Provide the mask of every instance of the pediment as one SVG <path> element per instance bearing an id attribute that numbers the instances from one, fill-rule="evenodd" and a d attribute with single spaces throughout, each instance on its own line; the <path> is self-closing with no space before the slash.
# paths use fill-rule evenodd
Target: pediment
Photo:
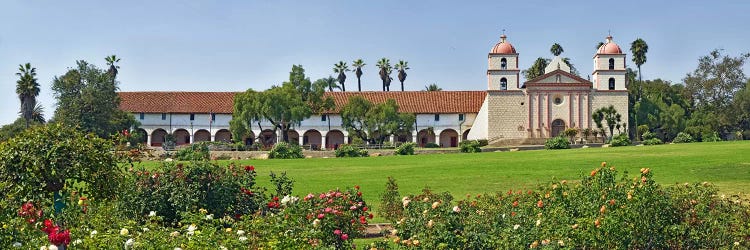
<path id="1" fill-rule="evenodd" d="M 525 84 L 542 84 L 546 85 L 553 84 L 575 84 L 573 85 L 586 84 L 591 85 L 592 83 L 587 80 L 567 72 L 563 70 L 558 69 L 535 78 L 527 81 Z"/>

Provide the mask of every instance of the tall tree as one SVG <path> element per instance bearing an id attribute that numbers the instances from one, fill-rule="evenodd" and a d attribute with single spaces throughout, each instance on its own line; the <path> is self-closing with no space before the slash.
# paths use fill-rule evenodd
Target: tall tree
<path id="1" fill-rule="evenodd" d="M 743 70 L 744 65 L 750 54 L 742 54 L 736 57 L 732 57 L 724 55 L 718 50 L 714 50 L 708 55 L 700 58 L 698 66 L 692 73 L 688 73 L 684 80 L 686 90 L 692 99 L 693 105 L 696 112 L 698 111 L 715 116 L 715 121 L 718 127 L 714 128 L 720 133 L 725 135 L 730 132 L 733 128 L 732 120 L 734 120 L 735 112 L 731 107 L 735 97 L 746 85 L 747 78 Z"/>
<path id="2" fill-rule="evenodd" d="M 407 76 L 406 70 L 411 69 L 408 67 L 408 63 L 407 61 L 399 60 L 399 62 L 394 65 L 394 70 L 395 68 L 398 72 L 398 78 L 401 84 L 401 90 L 403 93 L 404 89 L 404 82 Z"/>
<path id="3" fill-rule="evenodd" d="M 442 87 L 441 89 L 437 84 L 433 83 L 434 84 L 431 84 L 427 86 L 425 86 L 425 91 L 442 91 Z"/>
<path id="4" fill-rule="evenodd" d="M 551 46 L 550 51 L 554 56 L 558 56 L 562 53 L 564 52 L 562 46 L 557 43 L 555 43 Z"/>
<path id="5" fill-rule="evenodd" d="M 341 110 L 342 122 L 342 126 L 347 129 L 348 133 L 354 137 L 359 138 L 370 143 L 381 143 L 390 136 L 402 131 L 411 131 L 416 118 L 414 114 L 400 113 L 398 104 L 392 99 L 388 99 L 385 103 L 375 104 L 360 96 L 351 96 L 349 101 Z"/>
<path id="6" fill-rule="evenodd" d="M 346 91 L 345 85 L 346 77 L 346 72 L 350 71 L 345 61 L 341 61 L 336 64 L 335 64 L 333 69 L 335 74 L 336 72 L 338 75 L 337 79 L 342 90 L 342 91 Z"/>
<path id="7" fill-rule="evenodd" d="M 234 101 L 234 111 L 230 125 L 233 135 L 240 137 L 252 129 L 253 122 L 257 122 L 260 127 L 260 120 L 266 120 L 272 124 L 274 131 L 281 130 L 282 141 L 289 142 L 288 133 L 303 120 L 308 118 L 313 114 L 319 114 L 334 107 L 333 98 L 324 96 L 326 86 L 324 81 L 317 81 L 313 83 L 305 76 L 304 69 L 299 65 L 293 65 L 292 70 L 289 75 L 289 79 L 280 86 L 273 86 L 264 92 L 257 92 L 251 89 L 236 95 Z"/>
<path id="8" fill-rule="evenodd" d="M 122 59 L 115 56 L 117 55 L 112 55 L 105 57 L 106 63 L 109 67 L 108 71 L 106 72 L 112 75 L 112 79 L 114 80 L 119 72 L 118 71 L 120 67 L 119 65 L 114 65 L 117 63 Z"/>
<path id="9" fill-rule="evenodd" d="M 564 57 L 566 58 L 562 58 L 562 61 L 566 63 L 570 68 L 571 69 L 570 73 L 576 75 L 576 76 L 580 76 L 579 72 L 575 66 L 572 63 L 570 58 Z"/>
<path id="10" fill-rule="evenodd" d="M 379 68 L 379 75 L 382 81 L 383 85 L 382 87 L 383 91 L 386 91 L 390 83 L 390 77 L 391 69 L 390 60 L 386 58 L 382 58 L 377 62 L 376 66 Z"/>
<path id="11" fill-rule="evenodd" d="M 39 94 L 40 90 L 36 77 L 36 68 L 32 67 L 30 63 L 19 65 L 19 72 L 15 74 L 20 77 L 18 81 L 17 80 L 16 92 L 20 100 L 21 104 L 20 112 L 22 117 L 26 122 L 26 128 L 28 128 L 33 117 L 35 108 L 37 104 L 36 98 Z"/>
<path id="12" fill-rule="evenodd" d="M 329 92 L 333 92 L 335 88 L 341 90 L 342 88 L 337 83 L 338 80 L 337 79 L 332 77 L 333 76 L 330 76 L 316 80 L 316 82 L 320 81 L 322 83 L 328 88 Z"/>
<path id="13" fill-rule="evenodd" d="M 639 81 L 642 81 L 642 76 L 641 65 L 645 64 L 647 60 L 646 54 L 648 51 L 648 46 L 646 42 L 640 38 L 639 38 L 631 43 L 632 61 L 638 66 Z"/>
<path id="14" fill-rule="evenodd" d="M 52 88 L 58 106 L 54 113 L 53 120 L 69 126 L 77 126 L 85 132 L 91 132 L 101 137 L 106 138 L 121 131 L 138 125 L 134 117 L 119 109 L 120 99 L 117 93 L 117 81 L 113 80 L 114 74 L 107 73 L 93 65 L 81 60 L 76 62 L 77 67 L 69 70 L 63 76 L 57 76 L 53 79 Z"/>
<path id="15" fill-rule="evenodd" d="M 361 92 L 361 77 L 363 73 L 362 71 L 362 67 L 363 67 L 366 65 L 362 59 L 358 59 L 353 62 L 352 67 L 356 68 L 355 69 L 354 71 L 358 81 L 358 91 Z"/>
<path id="16" fill-rule="evenodd" d="M 535 60 L 531 67 L 527 69 L 522 71 L 522 73 L 526 79 L 527 81 L 535 78 L 544 74 L 544 71 L 550 60 L 540 57 Z"/>

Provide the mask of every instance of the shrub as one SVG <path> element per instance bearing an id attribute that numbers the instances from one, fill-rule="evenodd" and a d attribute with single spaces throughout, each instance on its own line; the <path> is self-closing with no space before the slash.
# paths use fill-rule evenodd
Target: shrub
<path id="1" fill-rule="evenodd" d="M 276 159 L 289 159 L 304 158 L 301 147 L 296 145 L 292 145 L 284 142 L 279 142 L 273 147 L 269 153 L 269 158 Z"/>
<path id="2" fill-rule="evenodd" d="M 177 151 L 175 155 L 176 159 L 182 161 L 201 161 L 210 159 L 210 154 L 208 145 L 203 143 L 194 143 Z"/>
<path id="3" fill-rule="evenodd" d="M 428 148 L 438 148 L 441 146 L 435 143 L 430 142 L 430 143 L 425 144 L 425 146 L 423 147 Z"/>
<path id="4" fill-rule="evenodd" d="M 717 132 L 713 131 L 711 132 L 705 132 L 702 134 L 701 141 L 704 142 L 716 142 L 721 141 L 721 139 L 718 134 Z"/>
<path id="5" fill-rule="evenodd" d="M 506 193 L 495 193 L 480 195 L 453 203 L 451 194 L 434 194 L 427 192 L 417 195 L 409 195 L 404 198 L 402 219 L 393 224 L 396 230 L 394 242 L 400 247 L 431 249 L 498 249 L 543 248 L 596 249 L 645 248 L 668 249 L 685 248 L 694 249 L 747 248 L 750 243 L 746 241 L 750 212 L 738 201 L 720 198 L 716 194 L 716 189 L 709 184 L 687 184 L 666 188 L 655 183 L 651 169 L 643 169 L 633 178 L 620 174 L 612 167 L 602 164 L 601 168 L 594 169 L 579 182 L 555 181 L 542 185 L 536 190 L 511 190 Z"/>
<path id="6" fill-rule="evenodd" d="M 642 140 L 647 140 L 647 138 L 645 138 L 645 133 L 650 133 L 649 130 L 649 126 L 645 124 L 641 125 L 639 125 L 636 129 L 637 135 L 636 133 L 636 138 L 640 138 Z"/>
<path id="7" fill-rule="evenodd" d="M 117 166 L 118 160 L 115 154 L 112 142 L 99 138 L 93 134 L 85 134 L 74 129 L 58 124 L 50 124 L 42 126 L 34 126 L 0 145 L 0 184 L 0 190 L 6 198 L 12 198 L 14 203 L 26 200 L 32 200 L 45 207 L 52 204 L 54 194 L 60 195 L 69 194 L 73 192 L 84 193 L 92 198 L 106 199 L 113 198 L 119 189 L 123 175 L 121 168 Z"/>
<path id="8" fill-rule="evenodd" d="M 464 140 L 459 143 L 460 152 L 467 153 L 476 153 L 481 152 L 480 143 L 476 140 Z"/>
<path id="9" fill-rule="evenodd" d="M 569 149 L 570 147 L 570 143 L 567 138 L 566 138 L 562 136 L 556 136 L 558 137 L 553 137 L 546 140 L 545 143 L 545 149 Z"/>
<path id="10" fill-rule="evenodd" d="M 395 154 L 398 155 L 413 155 L 414 153 L 414 149 L 416 145 L 416 143 L 411 142 L 407 142 L 398 146 L 395 150 Z"/>
<path id="11" fill-rule="evenodd" d="M 227 167 L 214 164 L 207 161 L 195 162 L 188 165 L 183 164 L 165 163 L 156 170 L 132 169 L 126 180 L 128 188 L 122 191 L 119 208 L 131 218 L 136 218 L 154 211 L 161 216 L 165 222 L 173 223 L 179 221 L 181 213 L 203 208 L 218 216 L 229 216 L 249 214 L 257 210 L 264 199 L 262 190 L 255 189 L 256 172 L 253 166 L 238 167 L 232 164 Z"/>
<path id="12" fill-rule="evenodd" d="M 642 138 L 643 140 L 647 140 L 651 139 L 658 138 L 656 134 L 648 131 L 647 131 L 642 134 Z"/>
<path id="13" fill-rule="evenodd" d="M 684 132 L 681 132 L 677 134 L 677 135 L 673 140 L 674 143 L 689 143 L 694 142 L 694 141 L 693 137 L 689 134 Z"/>
<path id="14" fill-rule="evenodd" d="M 623 146 L 627 146 L 631 145 L 631 142 L 627 134 L 623 133 L 622 133 L 613 137 L 610 143 L 610 145 L 614 147 Z"/>
<path id="15" fill-rule="evenodd" d="M 389 176 L 386 184 L 386 188 L 384 192 L 381 197 L 381 204 L 378 210 L 378 215 L 391 222 L 395 222 L 402 217 L 403 208 L 402 205 L 401 197 L 398 190 L 398 185 L 393 177 Z"/>
<path id="16" fill-rule="evenodd" d="M 488 144 L 488 140 L 486 139 L 481 139 L 476 141 L 480 142 L 479 143 L 480 148 L 481 147 L 489 145 Z"/>
<path id="17" fill-rule="evenodd" d="M 336 157 L 368 157 L 369 155 L 368 151 L 364 149 L 361 149 L 353 145 L 345 144 L 347 145 L 343 145 L 339 146 L 339 148 L 335 150 L 335 153 Z"/>
<path id="18" fill-rule="evenodd" d="M 577 135 L 578 135 L 579 131 L 579 129 L 577 128 L 568 128 L 563 131 L 563 135 L 564 135 L 569 138 L 571 143 L 574 143 L 575 140 L 574 140 Z"/>
<path id="19" fill-rule="evenodd" d="M 643 141 L 643 145 L 658 145 L 663 144 L 663 141 L 661 139 L 657 138 L 650 138 L 652 139 L 647 139 Z"/>

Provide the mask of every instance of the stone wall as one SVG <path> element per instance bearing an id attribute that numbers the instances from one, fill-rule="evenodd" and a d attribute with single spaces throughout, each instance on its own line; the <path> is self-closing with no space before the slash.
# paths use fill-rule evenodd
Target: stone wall
<path id="1" fill-rule="evenodd" d="M 527 101 L 527 97 L 523 91 L 488 91 L 488 139 L 511 138 L 523 138 L 527 137 L 528 110 Z"/>

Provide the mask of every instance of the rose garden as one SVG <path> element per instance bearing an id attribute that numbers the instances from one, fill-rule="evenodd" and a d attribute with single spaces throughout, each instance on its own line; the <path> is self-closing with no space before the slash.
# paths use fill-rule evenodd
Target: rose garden
<path id="1" fill-rule="evenodd" d="M 556 179 L 551 176 L 513 185 L 507 190 L 486 189 L 466 196 L 446 190 L 406 188 L 409 193 L 401 194 L 397 185 L 408 186 L 409 179 L 372 179 L 366 175 L 336 184 L 312 184 L 290 178 L 295 173 L 275 166 L 310 160 L 251 160 L 252 165 L 233 161 L 213 161 L 204 158 L 191 161 L 142 161 L 142 150 L 125 150 L 125 145 L 57 125 L 34 127 L 3 144 L 0 150 L 2 189 L 0 245 L 25 249 L 111 249 L 115 248 L 136 249 L 411 249 L 583 248 L 748 248 L 750 241 L 750 214 L 745 195 L 719 193 L 714 183 L 699 181 L 663 186 L 656 182 L 659 166 L 641 168 L 631 174 L 605 162 L 578 167 L 587 171 L 569 179 Z M 371 222 L 390 222 L 388 229 L 364 239 L 366 229 Z M 744 150 L 750 146 L 744 142 L 722 142 L 709 145 Z M 559 153 L 551 150 L 534 152 L 481 153 L 472 155 L 537 153 Z M 747 164 L 747 158 L 728 159 L 732 166 Z M 381 156 L 407 162 L 415 156 Z M 294 190 L 295 184 L 306 189 L 318 186 L 319 190 Z M 265 174 L 270 172 L 270 178 L 258 176 L 262 168 Z M 340 159 L 318 159 L 333 164 Z M 394 170 L 390 175 L 409 176 Z M 601 154 L 618 148 L 602 148 Z M 537 164 L 556 164 L 541 159 Z M 647 146 L 666 148 L 677 145 Z M 357 182 L 367 183 L 366 187 L 360 187 Z"/>

